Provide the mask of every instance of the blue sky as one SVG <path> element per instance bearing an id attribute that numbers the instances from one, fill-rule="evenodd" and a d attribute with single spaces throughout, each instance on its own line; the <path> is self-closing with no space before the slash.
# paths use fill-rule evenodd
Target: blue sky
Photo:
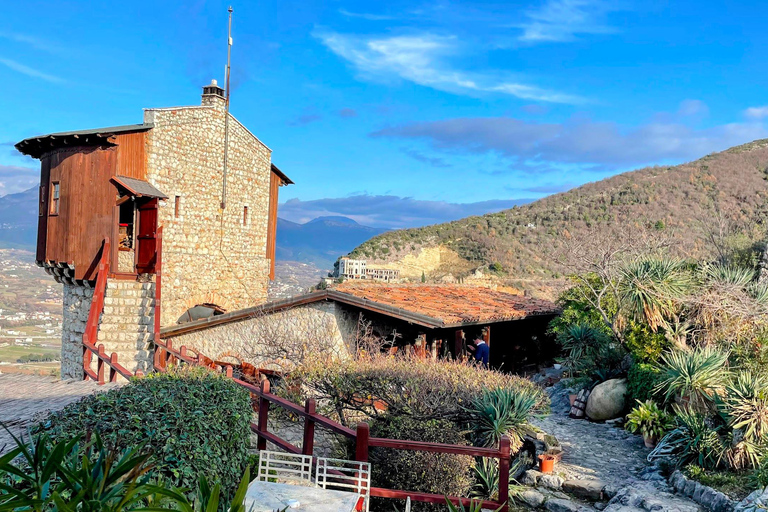
<path id="1" fill-rule="evenodd" d="M 551 0 L 515 2 L 424 2 L 294 1 L 234 2 L 232 112 L 273 150 L 273 161 L 298 184 L 281 190 L 281 216 L 300 222 L 322 214 L 344 214 L 371 225 L 393 227 L 423 224 L 498 209 L 646 165 L 676 163 L 768 135 L 768 38 L 763 21 L 767 8 L 756 2 Z M 141 122 L 143 108 L 199 103 L 200 87 L 212 78 L 222 79 L 226 53 L 226 2 L 6 2 L 0 22 L 0 189 L 0 195 L 22 190 L 37 182 L 37 163 L 15 153 L 12 143 L 34 134 Z"/>

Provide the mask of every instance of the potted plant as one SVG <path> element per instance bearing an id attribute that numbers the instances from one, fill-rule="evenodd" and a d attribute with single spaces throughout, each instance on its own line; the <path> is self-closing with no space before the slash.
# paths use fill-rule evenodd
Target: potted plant
<path id="1" fill-rule="evenodd" d="M 638 405 L 628 414 L 625 428 L 632 433 L 640 433 L 643 437 L 646 448 L 654 448 L 664 434 L 674 426 L 673 418 L 659 407 L 653 400 L 648 400 L 644 402 L 638 401 Z"/>

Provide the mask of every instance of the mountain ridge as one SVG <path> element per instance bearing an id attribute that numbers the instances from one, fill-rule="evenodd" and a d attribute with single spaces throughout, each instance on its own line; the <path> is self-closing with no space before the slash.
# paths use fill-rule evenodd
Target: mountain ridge
<path id="1" fill-rule="evenodd" d="M 649 228 L 665 231 L 675 240 L 677 254 L 682 257 L 712 258 L 712 248 L 705 240 L 712 223 L 720 219 L 728 225 L 728 235 L 747 249 L 765 238 L 768 227 L 768 139 L 761 139 L 689 162 L 673 166 L 654 166 L 627 172 L 540 199 L 534 202 L 499 212 L 426 227 L 393 231 L 377 236 L 355 248 L 349 255 L 366 259 L 371 263 L 391 268 L 410 269 L 413 278 L 424 272 L 432 279 L 462 278 L 483 267 L 490 267 L 504 278 L 531 279 L 559 279 L 569 266 L 558 263 L 556 256 L 570 240 L 586 240 L 597 232 L 611 235 L 627 229 Z M 421 269 L 415 262 L 425 258 L 425 264 Z M 443 253 L 438 257 L 433 256 L 437 248 Z"/>

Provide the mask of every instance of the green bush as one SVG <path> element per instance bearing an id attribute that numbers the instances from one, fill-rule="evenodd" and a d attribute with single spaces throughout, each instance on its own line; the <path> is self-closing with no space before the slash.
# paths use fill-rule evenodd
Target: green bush
<path id="1" fill-rule="evenodd" d="M 515 390 L 507 388 L 497 388 L 485 392 L 472 402 L 470 409 L 476 445 L 497 447 L 503 435 L 509 436 L 513 454 L 521 448 L 524 434 L 524 428 L 528 423 L 529 418 L 533 413 L 537 404 L 537 395 L 527 390 Z"/>
<path id="2" fill-rule="evenodd" d="M 659 384 L 661 379 L 661 371 L 653 365 L 646 363 L 639 363 L 632 366 L 628 373 L 627 393 L 630 400 L 643 402 L 654 397 L 656 388 Z"/>
<path id="3" fill-rule="evenodd" d="M 670 348 L 671 344 L 664 334 L 659 332 L 653 332 L 646 324 L 642 324 L 635 322 L 631 322 L 624 334 L 624 341 L 627 348 L 633 356 L 636 361 L 655 363 L 664 351 Z"/>
<path id="4" fill-rule="evenodd" d="M 660 409 L 656 403 L 651 400 L 643 402 L 639 402 L 637 406 L 628 414 L 625 429 L 633 433 L 638 433 L 648 440 L 658 441 L 665 433 L 674 427 L 674 420 L 664 411 Z"/>
<path id="5" fill-rule="evenodd" d="M 471 471 L 474 459 L 470 456 L 377 448 L 372 448 L 369 454 L 372 471 L 372 486 L 455 496 L 467 496 L 472 485 Z M 452 422 L 438 419 L 418 421 L 408 417 L 396 417 L 385 415 L 371 423 L 371 436 L 378 437 L 462 445 L 467 445 L 466 437 Z M 438 506 L 413 502 L 412 511 L 442 510 L 442 506 Z"/>
<path id="6" fill-rule="evenodd" d="M 698 347 L 689 351 L 676 350 L 662 354 L 661 379 L 657 389 L 665 394 L 666 400 L 674 399 L 681 402 L 686 403 L 699 412 L 704 413 L 710 409 L 715 396 L 723 389 L 730 376 L 727 366 L 728 358 L 728 353 L 706 347 Z"/>
<path id="7" fill-rule="evenodd" d="M 232 496 L 248 463 L 248 451 L 250 443 L 250 421 L 252 412 L 249 393 L 231 380 L 200 367 L 171 368 L 167 373 L 153 373 L 144 378 L 132 380 L 128 385 L 98 394 L 89 396 L 51 415 L 38 429 L 46 431 L 56 442 L 79 438 L 85 433 L 98 432 L 110 449 L 122 450 L 147 443 L 147 449 L 153 453 L 154 465 L 150 472 L 173 486 L 195 489 L 200 477 L 221 484 L 222 494 L 227 501 Z"/>

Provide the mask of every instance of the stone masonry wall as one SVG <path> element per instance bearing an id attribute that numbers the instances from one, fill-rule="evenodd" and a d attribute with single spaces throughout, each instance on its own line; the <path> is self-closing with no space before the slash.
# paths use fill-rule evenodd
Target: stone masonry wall
<path id="1" fill-rule="evenodd" d="M 154 128 L 148 132 L 147 151 L 147 175 L 150 182 L 170 198 L 160 203 L 158 224 L 163 226 L 162 297 L 162 326 L 172 325 L 189 308 L 202 303 L 213 303 L 231 311 L 266 303 L 270 262 L 266 255 L 271 151 L 234 118 L 230 115 L 226 210 L 220 209 L 223 169 L 225 112 L 223 99 L 215 96 L 204 96 L 203 106 L 145 110 L 145 122 L 154 124 Z M 179 216 L 175 211 L 175 197 L 179 196 Z M 244 207 L 248 208 L 247 220 L 244 224 Z"/>
<path id="2" fill-rule="evenodd" d="M 61 379 L 68 379 L 83 380 L 83 357 L 82 340 L 91 304 L 93 289 L 71 284 L 64 284 L 62 333 L 61 356 Z"/>
<path id="3" fill-rule="evenodd" d="M 354 345 L 357 324 L 333 302 L 326 302 L 297 307 L 268 315 L 250 317 L 246 319 L 188 333 L 171 338 L 175 347 L 185 346 L 200 352 L 213 359 L 225 360 L 230 355 L 260 367 L 282 370 L 286 369 L 283 365 L 290 365 L 290 361 L 273 361 L 275 354 L 279 352 L 276 346 L 290 347 L 291 355 L 295 358 L 301 357 L 301 353 L 310 353 L 318 351 L 330 351 L 340 358 L 347 358 Z"/>
<path id="4" fill-rule="evenodd" d="M 154 322 L 154 302 L 155 285 L 151 282 L 144 283 L 135 281 L 110 279 L 107 283 L 107 287 L 98 335 L 98 344 L 104 344 L 106 354 L 116 353 L 120 364 L 132 373 L 138 370 L 148 374 L 152 367 L 152 353 L 150 347 Z"/>

